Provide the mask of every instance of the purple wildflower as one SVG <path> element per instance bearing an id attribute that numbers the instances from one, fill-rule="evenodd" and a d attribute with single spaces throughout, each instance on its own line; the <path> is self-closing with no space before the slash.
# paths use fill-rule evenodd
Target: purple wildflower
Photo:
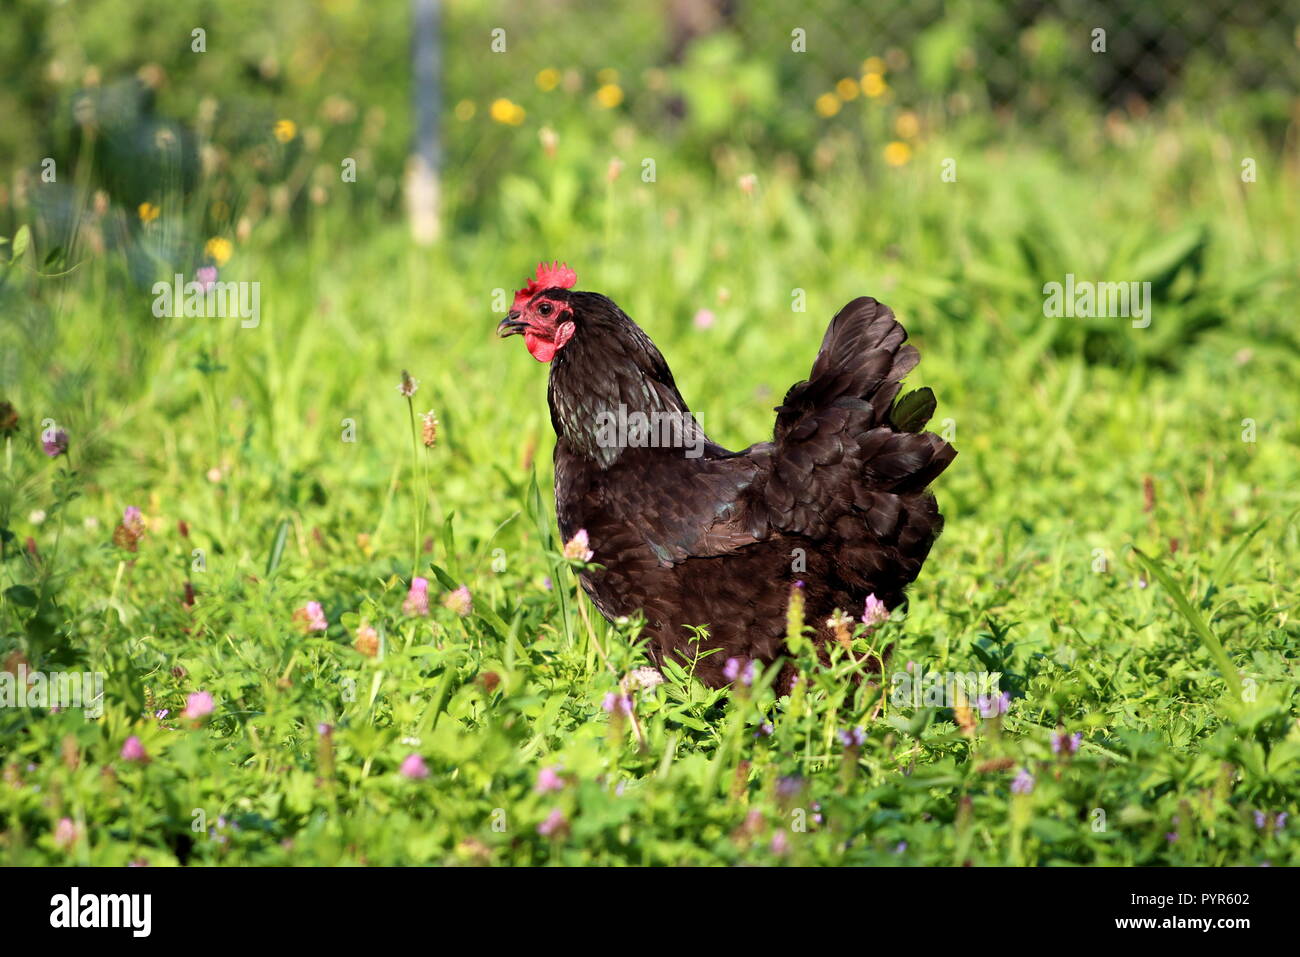
<path id="1" fill-rule="evenodd" d="M 552 810 L 548 816 L 537 827 L 538 833 L 548 837 L 557 835 L 563 832 L 567 827 L 568 823 L 562 811 L 557 808 Z"/>
<path id="2" fill-rule="evenodd" d="M 878 599 L 874 593 L 867 596 L 861 621 L 870 629 L 890 618 L 890 613 L 882 601 Z"/>
<path id="3" fill-rule="evenodd" d="M 186 707 L 182 713 L 183 718 L 195 720 L 203 718 L 213 713 L 215 706 L 214 697 L 207 691 L 198 691 L 188 695 Z"/>
<path id="4" fill-rule="evenodd" d="M 748 686 L 752 685 L 756 672 L 756 666 L 754 661 L 739 657 L 730 657 L 725 663 L 723 673 L 724 678 L 730 683 L 734 683 L 739 680 L 743 685 Z"/>
<path id="5" fill-rule="evenodd" d="M 565 787 L 565 783 L 559 772 L 562 766 L 556 765 L 542 768 L 538 774 L 534 789 L 535 793 L 543 794 L 554 791 L 560 791 Z"/>
<path id="6" fill-rule="evenodd" d="M 804 783 L 803 779 L 798 776 L 786 776 L 778 779 L 776 785 L 776 793 L 779 798 L 787 800 L 797 797 L 802 791 Z"/>
<path id="7" fill-rule="evenodd" d="M 411 582 L 408 593 L 403 603 L 402 609 L 405 614 L 412 617 L 427 616 L 429 612 L 428 595 L 428 579 L 421 577 L 414 577 Z"/>
<path id="8" fill-rule="evenodd" d="M 865 733 L 863 727 L 856 727 L 849 729 L 842 729 L 837 732 L 840 742 L 847 748 L 860 748 L 865 741 Z"/>
<path id="9" fill-rule="evenodd" d="M 1078 752 L 1082 737 L 1082 732 L 1068 734 L 1061 728 L 1053 734 L 1051 745 L 1053 754 L 1070 756 Z"/>
<path id="10" fill-rule="evenodd" d="M 327 630 L 328 624 L 320 602 L 310 601 L 294 612 L 293 619 L 304 632 L 321 631 Z"/>
<path id="11" fill-rule="evenodd" d="M 120 752 L 120 756 L 123 760 L 134 763 L 146 763 L 149 759 L 146 751 L 139 737 L 132 734 L 124 743 Z"/>
<path id="12" fill-rule="evenodd" d="M 81 829 L 75 824 L 71 818 L 63 817 L 58 821 L 53 834 L 55 844 L 62 849 L 70 849 L 80 837 Z"/>
<path id="13" fill-rule="evenodd" d="M 1026 768 L 1021 768 L 1010 786 L 1013 794 L 1029 795 L 1033 792 L 1035 784 L 1035 779 Z"/>
<path id="14" fill-rule="evenodd" d="M 422 756 L 416 753 L 411 753 L 402 763 L 399 769 L 399 775 L 410 780 L 418 780 L 427 778 L 430 774 Z"/>
<path id="15" fill-rule="evenodd" d="M 135 506 L 129 506 L 124 510 L 122 522 L 114 529 L 113 538 L 114 544 L 128 551 L 135 552 L 146 531 L 146 524 L 140 509 Z"/>
<path id="16" fill-rule="evenodd" d="M 473 612 L 473 600 L 471 592 L 463 583 L 460 587 L 450 592 L 444 597 L 443 605 L 454 612 L 462 618 L 467 617 Z"/>
<path id="17" fill-rule="evenodd" d="M 53 458 L 66 454 L 69 443 L 68 433 L 63 429 L 52 426 L 41 433 L 43 451 L 48 457 Z"/>
<path id="18" fill-rule="evenodd" d="M 602 707 L 607 713 L 628 715 L 632 713 L 633 703 L 631 696 L 610 691 L 606 694 L 602 703 Z"/>
<path id="19" fill-rule="evenodd" d="M 124 509 L 122 525 L 136 535 L 141 535 L 145 530 L 145 524 L 141 510 L 135 506 L 130 506 Z"/>
<path id="20" fill-rule="evenodd" d="M 999 695 L 982 695 L 977 697 L 976 706 L 983 718 L 990 718 L 1005 714 L 1009 711 L 1011 701 L 1010 692 L 1003 692 Z"/>

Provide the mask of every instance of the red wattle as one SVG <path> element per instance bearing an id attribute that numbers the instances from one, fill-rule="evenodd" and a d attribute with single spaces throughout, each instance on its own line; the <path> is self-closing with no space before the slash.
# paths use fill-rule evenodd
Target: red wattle
<path id="1" fill-rule="evenodd" d="M 544 338 L 532 332 L 524 332 L 526 347 L 531 355 L 539 362 L 547 363 L 552 360 L 557 350 L 557 346 L 553 341 Z"/>

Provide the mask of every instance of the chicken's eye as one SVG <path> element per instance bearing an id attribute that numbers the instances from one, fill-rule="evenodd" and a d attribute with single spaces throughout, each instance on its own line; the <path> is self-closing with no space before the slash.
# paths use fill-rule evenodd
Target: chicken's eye
<path id="1" fill-rule="evenodd" d="M 549 303 L 544 302 L 539 306 L 538 311 L 541 316 L 545 317 L 550 316 L 553 311 L 553 306 Z"/>

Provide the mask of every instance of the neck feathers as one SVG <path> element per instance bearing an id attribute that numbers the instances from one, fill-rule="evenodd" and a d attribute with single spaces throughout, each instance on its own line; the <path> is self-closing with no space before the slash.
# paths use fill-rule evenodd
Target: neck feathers
<path id="1" fill-rule="evenodd" d="M 629 448 L 685 449 L 700 447 L 707 440 L 676 387 L 668 365 L 649 337 L 605 297 L 591 295 L 596 303 L 574 303 L 582 310 L 576 335 L 554 358 L 549 378 L 548 393 L 552 422 L 557 435 L 578 453 L 607 469 Z"/>

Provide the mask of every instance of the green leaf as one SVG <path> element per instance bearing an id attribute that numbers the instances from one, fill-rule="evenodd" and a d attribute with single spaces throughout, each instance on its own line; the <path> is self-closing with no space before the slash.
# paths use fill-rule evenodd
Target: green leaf
<path id="1" fill-rule="evenodd" d="M 446 517 L 442 527 L 441 534 L 444 553 L 444 560 L 452 574 L 459 574 L 459 564 L 457 560 L 453 522 L 456 514 L 451 511 Z"/>
<path id="2" fill-rule="evenodd" d="M 431 727 L 436 729 L 440 716 L 445 710 L 452 691 L 452 685 L 457 673 L 456 664 L 450 659 L 445 665 L 434 696 L 431 712 Z"/>
<path id="3" fill-rule="evenodd" d="M 265 575 L 269 577 L 276 571 L 280 564 L 286 541 L 289 523 L 287 518 L 281 520 L 271 547 L 267 562 Z"/>
<path id="4" fill-rule="evenodd" d="M 1203 226 L 1194 224 L 1176 231 L 1154 242 L 1144 250 L 1135 263 L 1129 264 L 1129 275 L 1135 281 L 1150 281 L 1156 284 L 1171 279 L 1175 273 L 1185 266 L 1193 263 L 1207 240 L 1207 233 Z"/>
<path id="5" fill-rule="evenodd" d="M 926 386 L 913 391 L 898 399 L 890 413 L 890 419 L 896 428 L 904 432 L 918 432 L 930 419 L 936 408 L 936 399 L 932 390 Z"/>
<path id="6" fill-rule="evenodd" d="M 12 260 L 17 261 L 22 257 L 29 245 L 31 236 L 29 227 L 25 224 L 18 229 L 14 236 L 12 244 Z"/>
<path id="7" fill-rule="evenodd" d="M 1194 607 L 1161 563 L 1134 547 L 1133 552 L 1150 576 L 1159 583 L 1173 601 L 1175 606 L 1200 637 L 1237 700 L 1241 701 L 1242 685 L 1238 672 L 1227 655 L 1223 646 L 1198 609 Z"/>
<path id="8" fill-rule="evenodd" d="M 18 606 L 32 608 L 36 607 L 38 600 L 37 593 L 27 585 L 15 585 L 5 590 L 4 594 L 9 601 Z"/>
<path id="9" fill-rule="evenodd" d="M 1250 543 L 1269 520 L 1265 519 L 1252 528 L 1242 539 L 1238 546 L 1222 560 L 1212 574 L 1209 586 L 1207 587 L 1206 602 L 1215 592 L 1223 587 L 1221 583 L 1225 582 L 1232 569 Z"/>
<path id="10" fill-rule="evenodd" d="M 455 590 L 460 587 L 459 583 L 441 567 L 435 563 L 431 562 L 429 567 L 440 584 L 445 588 L 449 590 Z"/>

